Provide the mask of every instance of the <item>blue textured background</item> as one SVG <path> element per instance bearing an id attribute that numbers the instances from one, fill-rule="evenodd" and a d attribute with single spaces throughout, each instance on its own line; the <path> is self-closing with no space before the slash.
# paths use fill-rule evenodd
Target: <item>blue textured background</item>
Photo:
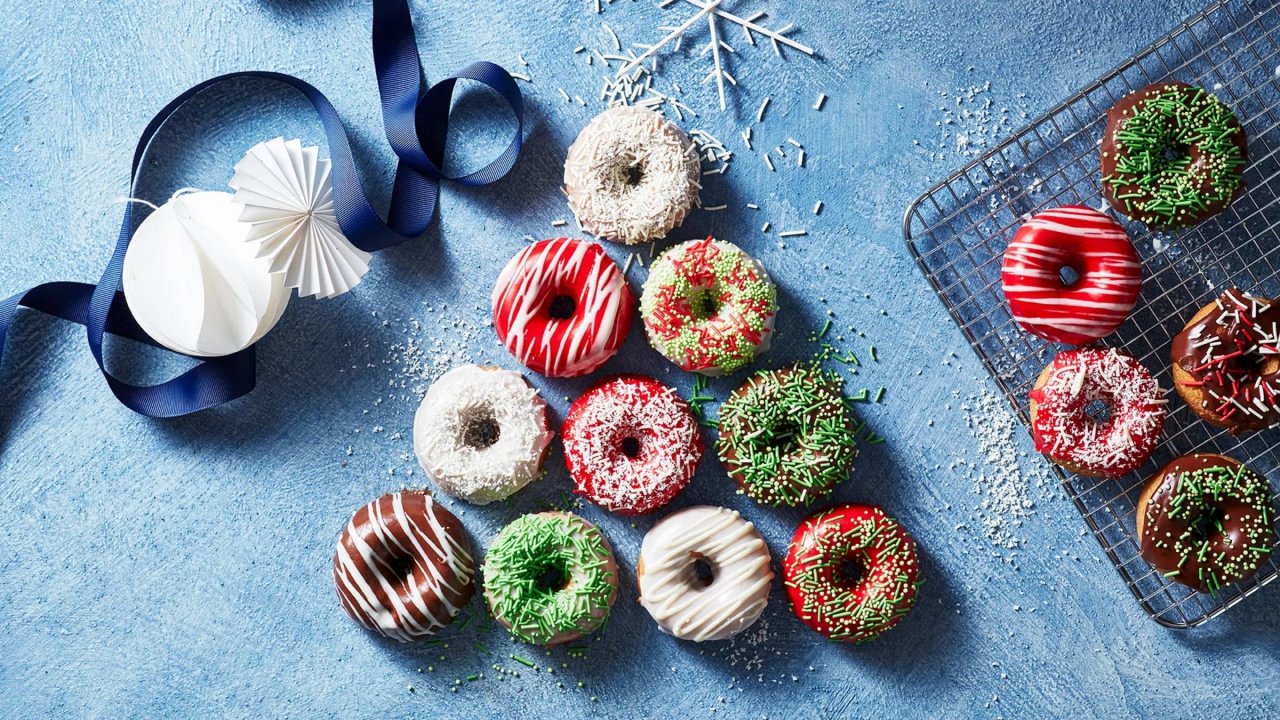
<path id="1" fill-rule="evenodd" d="M 758 254 L 782 286 L 781 336 L 769 364 L 808 356 L 828 309 L 845 347 L 882 357 L 850 378 L 850 387 L 887 387 L 883 403 L 863 406 L 863 416 L 888 442 L 868 447 L 838 498 L 882 503 L 922 541 L 927 582 L 917 611 L 876 645 L 831 646 L 791 617 L 777 583 L 763 623 L 735 642 L 696 646 L 664 637 L 637 603 L 634 579 L 626 576 L 611 622 L 582 659 L 515 645 L 485 623 L 478 598 L 467 621 L 430 646 L 400 647 L 364 633 L 338 609 L 329 572 L 333 543 L 352 510 L 380 493 L 425 481 L 411 456 L 410 427 L 417 393 L 452 362 L 491 361 L 514 368 L 485 323 L 490 283 L 525 235 L 551 236 L 551 221 L 570 217 L 558 187 L 561 158 L 578 130 L 598 110 L 602 69 L 572 52 L 576 45 L 609 49 L 605 21 L 628 43 L 656 40 L 659 26 L 687 16 L 690 7 L 617 0 L 595 16 L 591 0 L 551 2 L 414 2 L 426 72 L 434 79 L 481 58 L 530 74 L 528 146 L 512 178 L 482 191 L 446 190 L 440 222 L 421 240 L 381 255 L 363 286 L 334 302 L 297 301 L 261 347 L 260 388 L 243 401 L 190 418 L 156 422 L 126 412 L 107 392 L 76 328 L 34 315 L 23 318 L 0 368 L 0 717 L 168 716 L 491 717 L 521 709 L 545 716 L 921 717 L 1276 717 L 1278 602 L 1274 586 L 1200 630 L 1176 634 L 1146 619 L 1018 429 L 992 432 L 991 384 L 910 261 L 898 233 L 902 210 L 918 192 L 962 163 L 967 151 L 1053 104 L 1197 10 L 1198 0 L 1069 1 L 911 0 L 836 3 L 726 2 L 773 11 L 823 54 L 817 62 L 790 51 L 785 63 L 731 31 L 736 107 L 718 113 L 692 38 L 666 65 L 659 86 L 678 81 L 697 116 L 684 124 L 713 133 L 737 154 L 726 176 L 709 178 L 703 201 L 731 209 L 696 213 L 676 239 L 713 232 Z M 167 99 L 206 76 L 238 69 L 272 69 L 304 76 L 326 92 L 349 123 L 372 195 L 385 202 L 392 158 L 382 139 L 368 38 L 369 3 L 353 1 L 18 0 L 0 14 L 0 215 L 4 220 L 0 294 L 46 279 L 95 279 L 113 242 L 133 144 L 144 123 Z M 252 143 L 280 134 L 320 142 L 319 129 L 300 101 L 280 90 L 250 83 L 205 99 L 160 136 L 137 194 L 158 203 L 181 186 L 223 189 L 232 165 Z M 736 494 L 712 458 L 674 508 L 705 501 L 738 507 L 761 528 L 777 559 L 803 513 L 760 508 Z M 507 503 L 481 509 L 454 503 L 481 548 L 517 514 L 559 502 L 569 486 L 557 451 L 548 477 Z M 810 162 L 771 173 L 737 138 L 766 94 L 774 104 L 755 132 L 757 148 L 801 140 Z M 603 526 L 629 576 L 649 518 L 632 523 L 586 505 L 580 512 Z M 649 371 L 687 391 L 690 384 L 634 334 L 607 369 Z M 501 143 L 501 123 L 461 135 L 471 160 Z M 560 417 L 587 380 L 539 383 Z M 152 379 L 171 369 L 169 362 L 137 364 L 122 346 L 121 371 Z M 780 243 L 773 232 L 802 226 L 810 235 Z M 831 96 L 822 113 L 809 108 L 818 91 Z M 992 117 L 964 115 L 990 98 Z M 1025 498 L 1033 505 L 1014 517 L 1007 503 Z M 538 663 L 538 672 L 512 661 L 513 652 Z M 483 122 L 481 97 L 465 106 Z M 736 379 L 712 383 L 722 398 Z M 559 86 L 587 105 L 562 101 Z"/>

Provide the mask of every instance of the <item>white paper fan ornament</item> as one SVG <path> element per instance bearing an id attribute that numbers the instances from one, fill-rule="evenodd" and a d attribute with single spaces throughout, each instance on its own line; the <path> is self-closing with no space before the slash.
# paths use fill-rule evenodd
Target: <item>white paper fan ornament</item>
<path id="1" fill-rule="evenodd" d="M 312 146 L 304 147 L 299 140 L 276 138 L 254 146 L 236 166 L 230 185 L 235 191 L 234 201 L 243 206 L 239 219 L 251 225 L 248 241 L 257 245 L 257 256 L 269 258 L 271 271 L 284 273 L 286 287 L 297 288 L 299 295 L 329 298 L 346 292 L 359 283 L 368 270 L 371 255 L 352 245 L 342 232 L 335 215 L 329 160 L 319 158 L 319 148 Z"/>
<path id="2" fill-rule="evenodd" d="M 122 281 L 126 302 L 141 328 L 163 346 L 180 353 L 202 357 L 226 356 L 243 349 L 260 339 L 278 322 L 291 296 L 280 274 L 271 272 L 267 261 L 256 257 L 245 239 L 250 227 L 237 219 L 239 209 L 226 192 L 192 192 L 179 194 L 148 215 L 133 234 L 123 264 Z"/>

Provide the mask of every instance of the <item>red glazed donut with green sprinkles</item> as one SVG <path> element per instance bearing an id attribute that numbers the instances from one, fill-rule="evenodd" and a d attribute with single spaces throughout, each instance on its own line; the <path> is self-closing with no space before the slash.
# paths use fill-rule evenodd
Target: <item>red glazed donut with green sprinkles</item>
<path id="1" fill-rule="evenodd" d="M 873 640 L 897 624 L 915 605 L 921 580 L 916 543 L 904 526 L 877 506 L 849 504 L 831 508 L 804 520 L 793 537 L 784 564 L 784 582 L 792 610 L 810 628 L 835 641 L 858 643 Z M 845 569 L 851 564 L 859 569 L 858 577 L 851 577 Z"/>
<path id="2" fill-rule="evenodd" d="M 762 265 L 754 258 L 733 244 L 709 237 L 703 240 L 689 241 L 668 249 L 653 262 L 642 290 L 641 311 L 648 337 L 653 347 L 683 370 L 713 376 L 731 373 L 751 363 L 758 353 L 768 351 L 777 310 L 776 288 Z"/>
<path id="3" fill-rule="evenodd" d="M 522 516 L 503 528 L 488 551 L 483 568 L 484 594 L 493 615 L 516 639 L 533 644 L 551 646 L 573 641 L 600 628 L 606 621 L 617 593 L 618 573 L 616 561 L 608 541 L 596 526 L 579 516 L 564 512 L 544 512 Z"/>

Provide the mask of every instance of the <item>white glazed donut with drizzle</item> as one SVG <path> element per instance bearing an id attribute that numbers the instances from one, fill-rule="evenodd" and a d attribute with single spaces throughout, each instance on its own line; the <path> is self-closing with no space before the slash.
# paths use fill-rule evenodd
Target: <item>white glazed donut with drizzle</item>
<path id="1" fill-rule="evenodd" d="M 389 638 L 406 642 L 430 636 L 453 621 L 474 594 L 475 567 L 471 544 L 459 520 L 424 491 L 407 491 L 384 495 L 355 512 L 339 540 L 333 563 L 333 576 L 341 604 L 350 617 L 368 629 Z"/>
<path id="2" fill-rule="evenodd" d="M 446 493 L 476 504 L 485 504 L 504 499 L 542 475 L 542 468 L 552 438 L 545 401 L 519 373 L 491 367 L 464 364 L 444 374 L 429 388 L 416 413 L 414 427 L 414 447 L 420 464 Z"/>
<path id="3" fill-rule="evenodd" d="M 582 229 L 607 240 L 632 245 L 662 238 L 681 224 L 698 199 L 700 189 L 701 161 L 696 147 L 683 130 L 659 114 L 642 106 L 616 106 L 598 115 L 581 132 L 569 150 L 564 170 L 564 189 L 570 206 Z"/>
<path id="4" fill-rule="evenodd" d="M 712 506 L 694 506 L 672 514 L 655 525 L 644 537 L 637 569 L 641 603 L 664 631 L 678 638 L 697 642 L 728 639 L 755 623 L 766 607 L 772 577 L 769 549 L 755 527 L 732 509 Z"/>
<path id="5" fill-rule="evenodd" d="M 592 372 L 616 353 L 629 331 L 634 309 L 634 297 L 620 269 L 597 243 L 564 238 L 555 238 L 534 243 L 525 247 L 510 260 L 500 274 L 491 297 L 494 328 L 499 338 L 518 361 L 535 372 L 554 377 L 574 377 Z"/>

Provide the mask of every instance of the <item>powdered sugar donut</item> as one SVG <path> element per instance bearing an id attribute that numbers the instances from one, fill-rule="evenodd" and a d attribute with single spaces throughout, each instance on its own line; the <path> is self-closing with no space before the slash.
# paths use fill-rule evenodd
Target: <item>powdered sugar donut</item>
<path id="1" fill-rule="evenodd" d="M 668 249 L 654 261 L 643 287 L 641 312 L 650 343 L 663 355 L 684 370 L 714 376 L 730 373 L 748 364 L 760 353 L 769 350 L 777 310 L 776 288 L 763 267 L 757 260 L 733 244 L 709 237 L 703 240 L 689 241 Z"/>
<path id="2" fill-rule="evenodd" d="M 498 337 L 517 360 L 534 371 L 553 377 L 570 377 L 590 373 L 611 357 L 621 345 L 630 329 L 634 299 L 623 273 L 598 244 L 565 238 L 538 241 L 522 249 L 502 270 L 492 294 L 492 314 Z"/>
<path id="3" fill-rule="evenodd" d="M 562 429 L 566 464 L 579 493 L 606 509 L 626 515 L 645 514 L 665 505 L 684 489 L 691 479 L 702 456 L 703 446 L 698 424 L 687 404 L 674 390 L 651 378 L 635 375 L 608 379 L 596 385 L 573 403 Z"/>
<path id="4" fill-rule="evenodd" d="M 1028 331 L 1051 341 L 1077 345 L 1104 337 L 1120 326 L 1133 310 L 1138 298 L 1142 282 L 1139 258 L 1123 227 L 1110 217 L 1091 208 L 1075 204 L 1039 213 L 1019 228 L 1004 255 L 1002 273 L 1003 288 L 1015 320 Z M 1068 284 L 1062 276 L 1065 268 L 1079 277 Z"/>
<path id="5" fill-rule="evenodd" d="M 545 402 L 520 374 L 502 369 L 464 364 L 445 373 L 429 389 L 416 414 L 414 426 L 414 445 L 419 462 L 445 492 L 476 504 L 485 504 L 504 499 L 539 477 L 552 437 Z"/>
<path id="6" fill-rule="evenodd" d="M 696 506 L 676 512 L 657 523 L 644 537 L 637 567 L 640 602 L 664 631 L 678 638 L 698 642 L 727 639 L 745 630 L 758 620 L 766 606 L 773 576 L 769 549 L 757 529 L 736 511 L 724 507 Z"/>
<path id="7" fill-rule="evenodd" d="M 1030 410 L 1035 448 L 1053 461 L 1078 475 L 1116 477 L 1134 470 L 1145 463 L 1159 442 L 1165 419 L 1167 401 L 1152 374 L 1138 361 L 1113 349 L 1087 349 L 1061 351 L 1042 372 L 1030 394 Z M 1100 401 L 1105 407 L 1106 418 L 1095 416 L 1093 407 Z"/>
<path id="8" fill-rule="evenodd" d="M 582 131 L 569 150 L 564 171 L 564 188 L 570 206 L 583 230 L 603 238 L 631 245 L 661 238 L 681 224 L 697 200 L 700 188 L 701 162 L 694 144 L 678 126 L 652 110 L 634 106 L 617 106 L 609 109 L 594 118 Z"/>

